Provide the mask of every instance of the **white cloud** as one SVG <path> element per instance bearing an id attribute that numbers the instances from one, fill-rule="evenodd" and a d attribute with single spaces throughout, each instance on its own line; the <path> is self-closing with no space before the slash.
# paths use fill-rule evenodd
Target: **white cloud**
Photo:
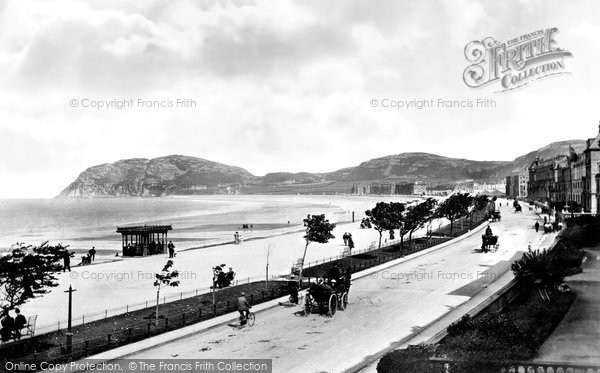
<path id="1" fill-rule="evenodd" d="M 195 1 L 82 1 L 62 0 L 27 2 L 0 1 L 0 128 L 5 144 L 1 149 L 0 172 L 6 177 L 29 184 L 43 176 L 45 183 L 28 189 L 14 184 L 2 186 L 0 197 L 53 196 L 85 167 L 131 157 L 153 157 L 176 153 L 197 156 L 243 167 L 256 174 L 277 171 L 326 171 L 353 165 L 368 159 L 410 150 L 477 159 L 509 160 L 551 141 L 594 134 L 599 75 L 596 66 L 600 51 L 595 42 L 597 5 L 594 1 L 569 4 L 558 2 L 433 1 L 415 2 L 383 1 Z M 502 40 L 543 27 L 560 27 L 559 44 L 576 55 L 567 62 L 574 74 L 537 83 L 524 90 L 502 95 L 468 89 L 461 80 L 467 63 L 463 55 L 464 44 L 490 35 Z M 467 99 L 493 97 L 499 105 L 495 110 L 389 110 L 369 107 L 370 98 L 411 99 L 430 98 Z M 70 99 L 195 99 L 197 108 L 98 110 L 70 107 Z M 23 148 L 32 148 L 24 158 L 19 151 Z"/>

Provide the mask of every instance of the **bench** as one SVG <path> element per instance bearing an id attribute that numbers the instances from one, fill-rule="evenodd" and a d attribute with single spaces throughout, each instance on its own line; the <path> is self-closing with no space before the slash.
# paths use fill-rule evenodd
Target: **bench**
<path id="1" fill-rule="evenodd" d="M 32 315 L 34 316 L 29 316 L 27 319 L 27 324 L 20 330 L 26 332 L 21 334 L 22 336 L 25 335 L 32 337 L 35 335 L 35 331 L 36 323 L 38 315 Z"/>

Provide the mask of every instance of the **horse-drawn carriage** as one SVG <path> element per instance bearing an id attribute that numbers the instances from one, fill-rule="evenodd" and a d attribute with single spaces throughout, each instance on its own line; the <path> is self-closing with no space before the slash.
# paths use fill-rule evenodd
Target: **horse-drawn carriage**
<path id="1" fill-rule="evenodd" d="M 349 288 L 347 281 L 342 280 L 338 281 L 330 281 L 327 283 L 324 282 L 311 284 L 307 293 L 305 303 L 305 313 L 310 314 L 314 308 L 318 308 L 321 314 L 327 314 L 327 316 L 333 316 L 336 312 L 337 309 L 344 310 L 348 303 L 348 292 Z"/>
<path id="2" fill-rule="evenodd" d="M 515 210 L 515 213 L 520 212 L 522 212 L 522 207 L 518 201 L 516 199 L 513 203 L 513 206 Z"/>
<path id="3" fill-rule="evenodd" d="M 501 214 L 499 210 L 495 210 L 490 213 L 490 218 L 492 222 L 497 222 L 501 221 Z"/>
<path id="4" fill-rule="evenodd" d="M 491 250 L 495 251 L 498 249 L 499 245 L 499 237 L 496 235 L 482 235 L 482 247 L 481 245 L 482 252 L 486 253 Z"/>

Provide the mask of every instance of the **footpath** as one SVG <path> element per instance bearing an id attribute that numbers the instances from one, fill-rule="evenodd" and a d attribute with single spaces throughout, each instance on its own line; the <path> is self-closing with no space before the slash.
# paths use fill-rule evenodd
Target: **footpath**
<path id="1" fill-rule="evenodd" d="M 600 245 L 592 248 L 586 248 L 586 260 L 582 265 L 583 272 L 567 278 L 567 282 L 570 288 L 577 293 L 577 297 L 569 311 L 559 325 L 541 347 L 534 362 L 559 362 L 600 364 L 600 250 Z"/>

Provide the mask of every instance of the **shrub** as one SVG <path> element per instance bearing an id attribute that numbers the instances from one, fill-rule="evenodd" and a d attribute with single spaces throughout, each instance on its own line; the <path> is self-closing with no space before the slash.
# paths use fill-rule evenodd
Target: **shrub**
<path id="1" fill-rule="evenodd" d="M 377 365 L 377 373 L 405 373 L 422 372 L 427 371 L 428 361 L 434 352 L 434 346 L 428 345 L 412 345 L 404 349 L 395 350 L 383 356 Z"/>
<path id="2" fill-rule="evenodd" d="M 545 249 L 541 250 L 530 250 L 510 266 L 514 274 L 516 279 L 523 281 L 527 285 L 537 284 L 544 287 L 554 288 L 563 282 L 563 272 L 555 256 L 550 253 Z"/>

